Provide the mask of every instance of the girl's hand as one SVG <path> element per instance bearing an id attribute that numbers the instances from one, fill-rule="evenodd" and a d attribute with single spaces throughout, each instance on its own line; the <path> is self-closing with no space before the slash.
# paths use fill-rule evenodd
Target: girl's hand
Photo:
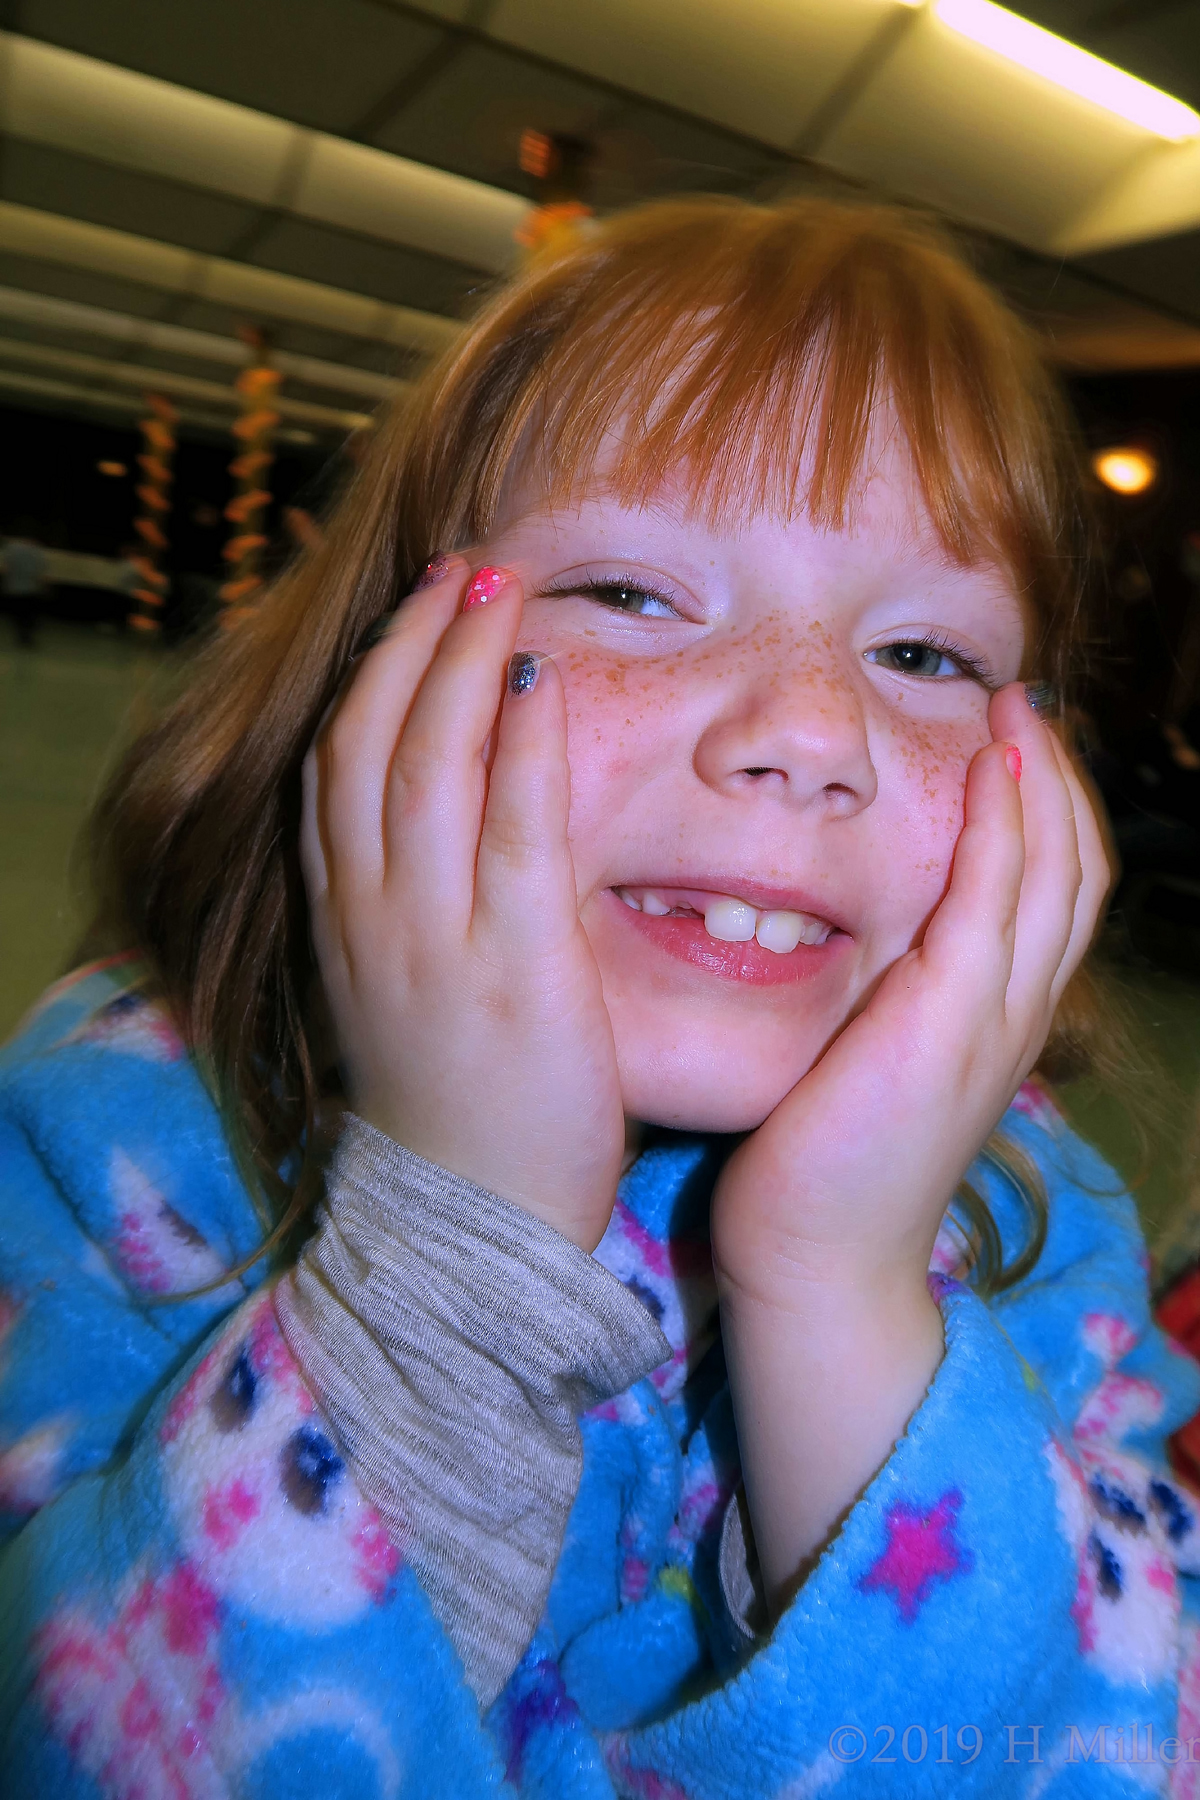
<path id="1" fill-rule="evenodd" d="M 407 600 L 381 643 L 368 655 L 305 760 L 301 850 L 315 947 L 352 1105 L 359 1114 L 407 1148 L 527 1209 L 590 1252 L 607 1226 L 625 1144 L 614 1042 L 596 964 L 579 919 L 567 828 L 569 797 L 564 694 L 553 662 L 523 658 L 524 683 L 505 685 L 523 604 L 517 578 L 488 570 L 468 588 L 469 566 L 454 557 L 439 581 Z"/>
<path id="2" fill-rule="evenodd" d="M 858 1283 L 906 1271 L 923 1281 L 940 1221 L 962 1177 L 1042 1052 L 1059 998 L 1090 942 L 1110 878 L 1097 820 L 1064 750 L 1013 682 L 993 698 L 989 716 L 995 740 L 973 759 L 966 786 L 964 827 L 956 848 L 951 883 L 919 946 L 893 965 L 866 1007 L 726 1165 L 714 1211 L 714 1246 L 724 1281 L 765 1298 L 786 1296 L 794 1284 L 852 1275 Z"/>
<path id="3" fill-rule="evenodd" d="M 1013 683 L 994 698 L 989 718 L 996 738 L 972 763 L 950 887 L 917 948 L 894 964 L 861 1014 L 727 1163 L 714 1197 L 713 1240 L 725 1342 L 747 1497 L 768 1600 L 774 1610 L 786 1599 L 811 1556 L 890 1453 L 931 1381 L 943 1350 L 941 1322 L 925 1280 L 937 1228 L 959 1182 L 1042 1051 L 1059 997 L 1090 941 L 1110 876 L 1094 814 L 1062 748 Z"/>

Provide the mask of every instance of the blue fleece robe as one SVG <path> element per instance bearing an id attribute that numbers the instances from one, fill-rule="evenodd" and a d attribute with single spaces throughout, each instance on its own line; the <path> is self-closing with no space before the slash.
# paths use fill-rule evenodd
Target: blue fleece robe
<path id="1" fill-rule="evenodd" d="M 0 1503 L 8 1534 L 0 1572 L 0 1794 L 7 1800 L 436 1800 L 512 1793 L 549 1800 L 794 1800 L 838 1790 L 847 1795 L 1200 1795 L 1200 1644 L 1187 1606 L 1200 1548 L 1194 1501 L 1166 1471 L 1163 1439 L 1200 1404 L 1200 1369 L 1151 1323 L 1142 1243 L 1131 1201 L 1035 1088 L 1024 1089 L 1002 1129 L 1039 1168 L 1051 1199 L 1047 1245 L 1032 1275 L 987 1304 L 955 1277 L 957 1237 L 944 1227 L 930 1275 L 945 1319 L 946 1355 L 908 1429 L 770 1635 L 748 1643 L 722 1596 L 717 1540 L 737 1475 L 737 1444 L 722 1359 L 705 1219 L 720 1146 L 678 1137 L 646 1151 L 627 1176 L 598 1257 L 656 1313 L 675 1354 L 657 1372 L 583 1418 L 584 1467 L 543 1622 L 506 1688 L 484 1718 L 402 1550 L 362 1495 L 279 1331 L 262 1267 L 190 1300 L 170 1296 L 219 1279 L 262 1234 L 210 1101 L 166 1017 L 132 991 L 119 964 L 60 983 L 0 1059 Z M 1023 1214 L 1003 1175 L 982 1163 L 973 1173 L 1013 1254 Z"/>

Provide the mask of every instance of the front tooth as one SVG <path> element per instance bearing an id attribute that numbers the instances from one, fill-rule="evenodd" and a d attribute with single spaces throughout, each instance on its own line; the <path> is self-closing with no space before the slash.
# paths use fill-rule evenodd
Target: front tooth
<path id="1" fill-rule="evenodd" d="M 760 915 L 755 936 L 761 946 L 777 953 L 787 954 L 800 943 L 813 946 L 823 943 L 832 929 L 827 922 L 815 916 L 781 910 Z"/>
<path id="2" fill-rule="evenodd" d="M 775 953 L 788 954 L 802 941 L 807 920 L 806 916 L 792 911 L 779 910 L 765 913 L 759 916 L 755 935 L 760 946 Z"/>
<path id="3" fill-rule="evenodd" d="M 628 906 L 634 910 L 643 911 L 642 904 L 631 894 L 626 890 L 621 887 L 616 890 L 620 899 Z"/>
<path id="4" fill-rule="evenodd" d="M 730 898 L 722 898 L 710 903 L 704 914 L 705 926 L 709 935 L 721 941 L 747 942 L 754 938 L 758 916 L 755 909 L 747 904 Z"/>
<path id="5" fill-rule="evenodd" d="M 643 895 L 641 905 L 643 912 L 651 916 L 661 917 L 669 915 L 674 909 L 659 896 L 651 891 L 645 891 Z"/>

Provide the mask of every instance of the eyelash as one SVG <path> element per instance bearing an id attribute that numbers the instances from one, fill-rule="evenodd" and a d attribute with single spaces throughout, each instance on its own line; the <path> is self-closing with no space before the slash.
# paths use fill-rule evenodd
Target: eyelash
<path id="1" fill-rule="evenodd" d="M 868 656 L 873 657 L 882 650 L 911 645 L 936 651 L 956 664 L 963 675 L 990 690 L 994 689 L 996 684 L 993 672 L 984 661 L 964 649 L 952 639 L 940 632 L 929 632 L 918 637 L 895 638 L 890 644 L 878 646 L 876 651 L 868 652 Z M 953 678 L 948 676 L 914 676 L 919 680 L 945 681 Z M 903 670 L 892 671 L 903 675 Z"/>
<path id="2" fill-rule="evenodd" d="M 624 580 L 619 577 L 597 578 L 589 574 L 582 579 L 545 587 L 542 591 L 546 597 L 560 597 L 577 596 L 593 600 L 612 611 L 632 617 L 662 617 L 658 614 L 637 612 L 630 608 L 615 605 L 602 596 L 622 592 L 640 596 L 670 609 L 670 617 L 682 618 L 671 597 L 643 581 Z"/>
<path id="3" fill-rule="evenodd" d="M 635 594 L 669 608 L 672 617 L 682 617 L 669 596 L 643 581 L 625 581 L 618 577 L 598 578 L 586 573 L 584 579 L 544 588 L 544 596 L 576 596 L 591 599 L 613 611 L 632 617 L 657 617 L 662 615 L 635 612 L 631 608 L 614 605 L 603 595 L 617 593 Z M 896 639 L 892 645 L 879 646 L 879 650 L 910 644 L 936 651 L 956 664 L 963 675 L 990 690 L 995 687 L 995 679 L 989 667 L 943 633 L 929 632 L 920 637 Z M 953 678 L 946 676 L 919 676 L 914 679 L 944 681 Z"/>

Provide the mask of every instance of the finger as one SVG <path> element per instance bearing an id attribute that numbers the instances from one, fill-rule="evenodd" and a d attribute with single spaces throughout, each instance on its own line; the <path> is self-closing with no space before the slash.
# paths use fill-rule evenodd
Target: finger
<path id="1" fill-rule="evenodd" d="M 383 821 L 389 766 L 421 682 L 459 608 L 470 568 L 463 557 L 450 557 L 440 577 L 404 602 L 382 640 L 362 658 L 350 683 L 317 741 L 317 821 L 328 864 L 338 866 L 340 879 L 356 886 L 381 882 L 384 868 Z"/>
<path id="2" fill-rule="evenodd" d="M 1081 875 L 1068 942 L 1052 987 L 1052 1000 L 1055 1004 L 1091 944 L 1113 881 L 1113 870 L 1098 802 L 1090 794 L 1064 747 L 1052 733 L 1054 752 L 1073 806 Z"/>
<path id="3" fill-rule="evenodd" d="M 464 608 L 446 632 L 413 702 L 392 760 L 385 800 L 385 880 L 399 892 L 422 900 L 436 892 L 439 912 L 461 911 L 464 924 L 470 917 L 487 785 L 485 753 L 504 691 L 505 674 L 519 627 L 524 595 L 519 580 L 506 571 L 481 571 L 472 581 Z M 477 586 L 486 579 L 487 594 L 476 604 L 470 604 Z"/>
<path id="4" fill-rule="evenodd" d="M 573 939 L 578 925 L 576 889 L 567 833 L 570 797 L 565 696 L 560 674 L 552 659 L 523 651 L 510 660 L 507 691 L 501 712 L 477 863 L 474 923 L 484 930 L 498 930 L 509 947 L 543 956 Z"/>
<path id="5" fill-rule="evenodd" d="M 922 955 L 934 972 L 978 993 L 990 991 L 1001 1004 L 1011 975 L 1017 917 L 1025 865 L 1022 799 L 1009 744 L 993 741 L 976 755 L 968 772 L 964 800 L 964 826 L 956 846 L 949 889 L 926 931 Z"/>
<path id="6" fill-rule="evenodd" d="M 324 845 L 321 840 L 318 815 L 319 772 L 317 749 L 314 742 L 305 757 L 301 774 L 302 802 L 299 847 L 300 860 L 310 912 L 322 904 L 328 891 L 328 870 Z"/>
<path id="7" fill-rule="evenodd" d="M 1025 870 L 1018 912 L 1012 981 L 1008 997 L 1009 1014 L 1028 1029 L 1044 1015 L 1072 933 L 1082 874 L 1075 805 L 1053 731 L 1029 708 L 1019 684 L 1013 684 L 994 699 L 990 722 L 1016 745 L 1022 757 L 1021 782 L 1025 843 Z"/>
<path id="8" fill-rule="evenodd" d="M 302 765 L 301 780 L 302 803 L 299 847 L 301 866 L 310 908 L 327 895 L 329 851 L 321 832 L 322 797 L 329 757 L 327 737 L 329 725 L 347 699 L 353 677 L 353 667 L 358 658 L 351 658 L 351 672 L 345 677 L 321 716 Z"/>

